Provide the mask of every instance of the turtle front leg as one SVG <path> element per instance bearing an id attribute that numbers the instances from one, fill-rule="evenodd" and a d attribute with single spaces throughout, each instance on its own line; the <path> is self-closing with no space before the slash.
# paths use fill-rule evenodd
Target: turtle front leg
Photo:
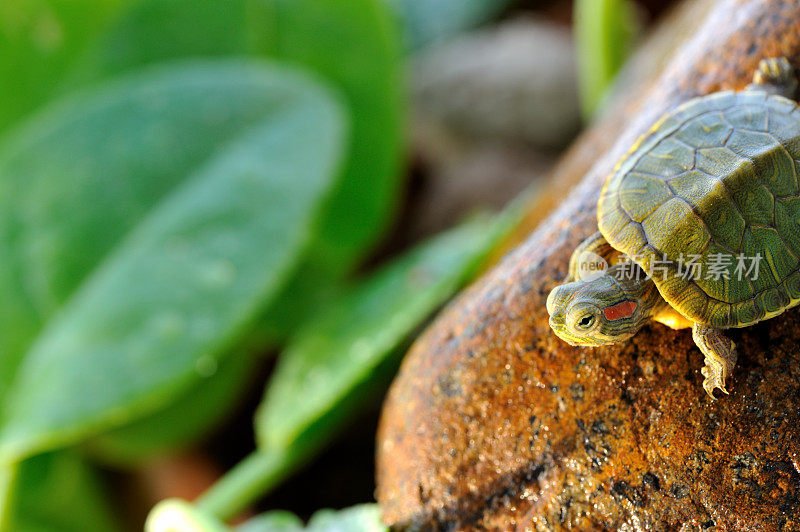
<path id="1" fill-rule="evenodd" d="M 567 281 L 575 281 L 580 280 L 595 271 L 589 262 L 601 259 L 605 262 L 606 267 L 611 265 L 613 256 L 620 254 L 606 240 L 600 231 L 599 231 L 584 240 L 574 251 L 570 259 L 569 266 L 569 276 Z"/>
<path id="2" fill-rule="evenodd" d="M 750 90 L 760 90 L 794 99 L 796 95 L 798 84 L 794 71 L 788 60 L 784 57 L 778 58 L 769 58 L 761 60 L 753 76 L 753 81 L 747 88 Z"/>
<path id="3" fill-rule="evenodd" d="M 693 339 L 705 357 L 705 365 L 701 372 L 705 378 L 703 386 L 707 393 L 714 399 L 714 389 L 719 388 L 723 393 L 728 394 L 725 385 L 727 378 L 731 375 L 737 359 L 736 344 L 724 334 L 723 330 L 696 323 L 693 326 Z"/>

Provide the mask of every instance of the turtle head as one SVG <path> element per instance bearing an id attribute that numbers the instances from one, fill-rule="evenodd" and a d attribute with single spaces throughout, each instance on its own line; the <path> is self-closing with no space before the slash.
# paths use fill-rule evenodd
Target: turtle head
<path id="1" fill-rule="evenodd" d="M 636 293 L 608 273 L 588 279 L 575 281 L 558 286 L 551 291 L 547 300 L 547 309 L 550 316 L 549 323 L 556 335 L 571 345 L 588 346 L 608 345 L 623 341 L 634 335 L 650 319 L 650 312 Z M 641 284 L 652 281 L 637 281 Z"/>

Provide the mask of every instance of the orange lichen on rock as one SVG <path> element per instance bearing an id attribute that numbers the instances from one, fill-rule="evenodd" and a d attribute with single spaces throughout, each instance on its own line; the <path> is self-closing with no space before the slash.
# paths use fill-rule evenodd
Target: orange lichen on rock
<path id="1" fill-rule="evenodd" d="M 570 253 L 580 241 L 597 230 L 595 212 L 600 187 L 618 159 L 661 114 L 693 96 L 723 89 L 743 89 L 761 57 L 784 56 L 800 67 L 800 2 L 769 0 L 688 1 L 656 34 L 628 68 L 615 104 L 589 129 L 555 170 L 551 190 L 538 204 L 557 206 L 517 248 L 453 302 L 413 346 L 386 400 L 378 437 L 378 498 L 387 521 L 398 529 L 447 530 L 634 529 L 799 530 L 800 524 L 800 312 L 795 309 L 767 322 L 730 333 L 741 352 L 730 395 L 712 403 L 701 387 L 702 354 L 694 347 L 690 333 L 653 324 L 622 345 L 591 349 L 570 347 L 550 333 L 545 303 L 548 292 L 565 278 Z"/>

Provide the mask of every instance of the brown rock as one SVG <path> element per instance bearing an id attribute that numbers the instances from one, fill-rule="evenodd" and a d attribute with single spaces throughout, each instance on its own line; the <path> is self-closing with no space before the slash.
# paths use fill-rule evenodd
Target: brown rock
<path id="1" fill-rule="evenodd" d="M 468 213 L 488 210 L 496 212 L 529 187 L 541 186 L 556 160 L 555 155 L 510 142 L 498 142 L 476 141 L 445 131 L 431 123 L 423 125 L 421 121 L 414 123 L 413 140 L 415 158 L 419 171 L 411 189 L 408 211 L 398 229 L 410 236 L 407 241 L 412 242 L 454 226 Z"/>
<path id="2" fill-rule="evenodd" d="M 745 86 L 762 57 L 784 55 L 800 66 L 800 2 L 784 0 L 689 1 L 631 65 L 617 102 L 579 141 L 556 168 L 550 193 L 533 207 L 529 225 L 539 221 L 541 208 L 561 203 L 514 251 L 450 305 L 412 348 L 387 398 L 378 435 L 378 498 L 388 522 L 398 528 L 433 530 L 548 530 L 552 529 L 695 530 L 800 530 L 800 311 L 795 310 L 759 325 L 731 333 L 741 349 L 731 395 L 712 402 L 701 388 L 702 357 L 687 331 L 674 331 L 654 323 L 623 345 L 593 349 L 573 348 L 558 340 L 548 329 L 545 302 L 549 290 L 563 279 L 569 255 L 579 241 L 596 230 L 595 205 L 602 182 L 633 141 L 665 111 L 695 95 Z"/>
<path id="3" fill-rule="evenodd" d="M 577 82 L 572 37 L 567 27 L 532 17 L 524 17 L 505 21 L 488 30 L 478 30 L 430 48 L 416 57 L 414 62 L 412 91 L 419 120 L 437 121 L 454 130 L 478 138 L 519 142 L 546 148 L 560 148 L 573 138 L 580 125 Z"/>

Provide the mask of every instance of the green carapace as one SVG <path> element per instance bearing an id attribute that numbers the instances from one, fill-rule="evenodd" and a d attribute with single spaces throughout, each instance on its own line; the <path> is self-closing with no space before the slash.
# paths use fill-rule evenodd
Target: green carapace
<path id="1" fill-rule="evenodd" d="M 620 342 L 634 335 L 648 320 L 654 319 L 675 328 L 692 327 L 694 341 L 705 356 L 703 387 L 713 399 L 715 388 L 727 393 L 726 380 L 732 373 L 737 357 L 735 345 L 724 333 L 725 329 L 748 326 L 777 315 L 800 303 L 800 110 L 795 100 L 798 82 L 789 63 L 785 58 L 762 59 L 750 86 L 740 92 L 718 92 L 689 101 L 661 118 L 630 150 L 606 181 L 598 203 L 598 232 L 583 242 L 572 254 L 568 281 L 552 290 L 547 301 L 551 327 L 558 336 L 573 345 L 594 346 Z"/>

